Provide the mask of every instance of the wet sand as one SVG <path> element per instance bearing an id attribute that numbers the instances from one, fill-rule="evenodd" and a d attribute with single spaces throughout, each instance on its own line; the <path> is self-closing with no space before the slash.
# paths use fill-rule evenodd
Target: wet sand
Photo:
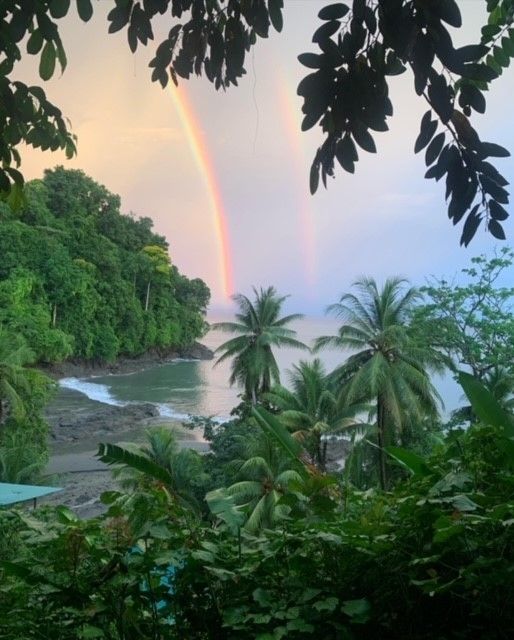
<path id="1" fill-rule="evenodd" d="M 38 505 L 64 505 L 71 509 L 81 518 L 90 518 L 98 515 L 106 510 L 100 499 L 102 492 L 118 489 L 117 481 L 112 477 L 112 468 L 99 460 L 96 456 L 99 441 L 120 444 L 131 442 L 141 442 L 144 438 L 144 433 L 147 428 L 160 425 L 167 426 L 176 432 L 179 446 L 192 448 L 200 452 L 208 451 L 208 444 L 203 440 L 201 432 L 187 430 L 178 422 L 170 422 L 169 418 L 155 418 L 146 421 L 137 428 L 107 435 L 101 438 L 86 438 L 75 443 L 63 442 L 53 443 L 50 460 L 45 472 L 45 484 L 62 488 L 59 492 L 38 500 Z"/>

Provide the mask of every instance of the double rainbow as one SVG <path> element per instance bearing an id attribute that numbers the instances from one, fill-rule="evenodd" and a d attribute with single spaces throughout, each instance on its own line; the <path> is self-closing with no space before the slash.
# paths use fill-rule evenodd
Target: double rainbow
<path id="1" fill-rule="evenodd" d="M 221 281 L 221 290 L 226 299 L 233 293 L 233 275 L 227 217 L 224 207 L 221 193 L 214 165 L 195 113 L 185 90 L 182 86 L 177 87 L 170 85 L 170 92 L 176 109 L 187 138 L 197 168 L 204 181 L 207 194 L 209 199 L 217 242 L 219 249 L 219 270 Z"/>
<path id="2" fill-rule="evenodd" d="M 219 256 L 219 269 L 221 289 L 224 296 L 228 298 L 234 293 L 233 282 L 233 273 L 227 217 L 214 165 L 196 115 L 183 86 L 177 87 L 170 85 L 170 92 L 176 109 L 187 138 L 196 166 L 203 180 L 210 203 Z M 285 73 L 278 77 L 278 92 L 280 111 L 288 144 L 295 164 L 294 171 L 299 181 L 298 190 L 299 195 L 297 203 L 301 235 L 300 242 L 303 247 L 306 280 L 312 293 L 316 278 L 316 259 L 314 217 L 309 198 L 302 195 L 307 190 L 308 178 L 304 169 L 307 165 L 306 154 L 300 139 L 300 124 L 299 107 L 293 102 L 294 90 L 284 82 Z"/>

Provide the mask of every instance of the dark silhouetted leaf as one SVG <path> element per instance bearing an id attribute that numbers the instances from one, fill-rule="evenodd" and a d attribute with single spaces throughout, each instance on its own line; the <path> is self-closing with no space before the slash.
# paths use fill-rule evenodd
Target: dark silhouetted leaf
<path id="1" fill-rule="evenodd" d="M 315 160 L 311 166 L 310 173 L 310 191 L 313 196 L 316 192 L 319 185 L 319 164 Z"/>
<path id="2" fill-rule="evenodd" d="M 39 74 L 42 79 L 46 81 L 50 79 L 54 73 L 56 60 L 56 53 L 54 45 L 52 41 L 47 41 L 43 49 L 40 60 L 39 69 Z"/>
<path id="3" fill-rule="evenodd" d="M 77 0 L 77 10 L 80 17 L 84 22 L 88 22 L 91 18 L 93 14 L 93 8 L 90 0 Z"/>
<path id="4" fill-rule="evenodd" d="M 281 32 L 283 27 L 283 18 L 282 14 L 283 4 L 283 0 L 269 0 L 268 4 L 270 21 L 277 32 Z"/>
<path id="5" fill-rule="evenodd" d="M 509 216 L 508 212 L 499 204 L 493 200 L 489 200 L 489 209 L 491 217 L 497 220 L 501 221 L 506 220 Z"/>
<path id="6" fill-rule="evenodd" d="M 427 146 L 434 135 L 436 131 L 437 127 L 437 121 L 431 121 L 431 111 L 427 111 L 422 118 L 420 128 L 420 132 L 416 140 L 414 149 L 415 153 L 417 153 Z"/>
<path id="7" fill-rule="evenodd" d="M 509 201 L 508 196 L 508 192 L 491 179 L 484 175 L 479 178 L 483 188 L 483 189 L 497 201 L 502 204 L 508 204 Z"/>
<path id="8" fill-rule="evenodd" d="M 488 228 L 492 235 L 496 238 L 500 240 L 505 240 L 506 238 L 503 228 L 499 222 L 495 219 L 491 219 L 488 224 Z"/>
<path id="9" fill-rule="evenodd" d="M 431 77 L 428 93 L 431 104 L 438 114 L 444 124 L 446 124 L 450 119 L 453 113 L 453 105 L 446 79 L 441 74 L 433 73 Z"/>
<path id="10" fill-rule="evenodd" d="M 347 134 L 337 143 L 336 152 L 336 157 L 343 169 L 350 173 L 354 173 L 355 169 L 354 163 L 358 160 L 358 154 L 354 143 L 349 134 Z"/>
<path id="11" fill-rule="evenodd" d="M 51 13 L 52 17 L 58 19 L 64 17 L 68 12 L 70 4 L 70 0 L 51 0 L 49 8 Z"/>
<path id="12" fill-rule="evenodd" d="M 35 29 L 32 33 L 27 42 L 27 52 L 33 55 L 37 54 L 41 50 L 44 41 L 41 33 L 39 29 Z"/>
<path id="13" fill-rule="evenodd" d="M 465 221 L 461 237 L 460 244 L 467 247 L 474 236 L 481 222 L 481 218 L 475 212 L 471 212 L 468 216 Z"/>
<path id="14" fill-rule="evenodd" d="M 479 64 L 471 63 L 473 64 L 468 64 L 463 67 L 462 74 L 463 77 L 478 81 L 490 82 L 495 79 L 498 75 L 497 71 L 486 64 Z"/>
<path id="15" fill-rule="evenodd" d="M 311 53 L 303 53 L 298 56 L 298 61 L 304 66 L 313 69 L 317 69 L 321 68 L 324 56 L 322 55 Z"/>
<path id="16" fill-rule="evenodd" d="M 317 29 L 314 34 L 312 38 L 312 42 L 319 43 L 330 38 L 334 34 L 338 31 L 341 25 L 339 21 L 332 21 L 324 24 Z"/>
<path id="17" fill-rule="evenodd" d="M 437 5 L 437 12 L 440 18 L 445 22 L 449 24 L 454 27 L 459 28 L 462 26 L 462 19 L 461 15 L 460 10 L 455 0 L 441 0 Z"/>
<path id="18" fill-rule="evenodd" d="M 426 151 L 425 158 L 425 162 L 427 166 L 431 166 L 440 154 L 445 141 L 445 134 L 442 132 L 433 138 Z"/>
<path id="19" fill-rule="evenodd" d="M 349 7 L 344 4 L 340 3 L 335 3 L 327 6 L 321 9 L 318 14 L 318 17 L 323 20 L 336 20 L 344 17 L 349 11 Z"/>
<path id="20" fill-rule="evenodd" d="M 480 146 L 480 153 L 482 157 L 508 157 L 511 155 L 509 151 L 503 147 L 499 145 L 494 143 L 482 142 Z"/>
<path id="21" fill-rule="evenodd" d="M 376 146 L 372 136 L 366 128 L 362 125 L 358 124 L 354 124 L 352 129 L 352 133 L 353 137 L 359 146 L 366 151 L 372 153 L 376 153 Z"/>
<path id="22" fill-rule="evenodd" d="M 456 54 L 459 58 L 462 63 L 466 63 L 473 62 L 480 60 L 489 50 L 487 46 L 483 45 L 468 45 L 460 48 L 456 50 Z"/>

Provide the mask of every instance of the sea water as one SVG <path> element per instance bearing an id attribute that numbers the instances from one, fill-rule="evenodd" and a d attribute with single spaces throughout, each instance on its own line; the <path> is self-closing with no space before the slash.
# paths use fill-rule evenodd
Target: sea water
<path id="1" fill-rule="evenodd" d="M 180 359 L 165 364 L 155 365 L 131 374 L 110 375 L 85 378 L 65 378 L 60 380 L 62 397 L 69 389 L 82 394 L 83 398 L 111 405 L 121 406 L 131 403 L 149 402 L 156 405 L 161 415 L 184 421 L 190 416 L 208 416 L 220 421 L 228 419 L 232 408 L 239 403 L 239 389 L 229 386 L 230 361 L 225 361 L 216 366 L 216 360 L 188 360 Z M 287 347 L 275 351 L 283 383 L 287 385 L 290 369 L 301 360 L 311 360 L 318 356 L 325 365 L 327 372 L 340 365 L 349 354 L 333 348 L 322 351 L 314 355 L 309 352 Z M 306 317 L 295 322 L 290 326 L 297 331 L 297 338 L 310 347 L 316 338 L 323 335 L 336 335 L 338 321 L 332 318 L 318 318 Z M 445 414 L 461 404 L 461 392 L 450 377 L 435 378 L 434 383 L 445 403 Z M 213 351 L 232 335 L 212 329 L 201 341 Z M 81 397 L 74 393 L 75 402 Z"/>

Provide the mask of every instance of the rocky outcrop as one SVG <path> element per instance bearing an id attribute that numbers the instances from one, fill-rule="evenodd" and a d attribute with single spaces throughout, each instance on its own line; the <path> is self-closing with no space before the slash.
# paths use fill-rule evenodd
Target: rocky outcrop
<path id="1" fill-rule="evenodd" d="M 64 411 L 45 416 L 51 428 L 51 437 L 54 442 L 79 442 L 87 438 L 93 438 L 119 432 L 129 431 L 158 416 L 159 412 L 156 406 L 150 403 L 142 403 L 123 406 L 100 405 L 96 408 L 81 412 L 73 411 Z"/>

